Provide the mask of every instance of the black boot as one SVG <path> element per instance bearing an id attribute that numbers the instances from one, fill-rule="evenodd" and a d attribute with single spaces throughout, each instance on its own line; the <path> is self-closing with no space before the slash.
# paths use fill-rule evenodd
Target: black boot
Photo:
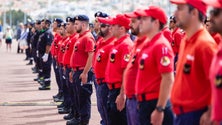
<path id="1" fill-rule="evenodd" d="M 81 125 L 81 123 L 80 118 L 74 118 L 66 122 L 66 125 Z"/>
<path id="2" fill-rule="evenodd" d="M 69 112 L 69 114 L 64 116 L 63 119 L 66 120 L 72 120 L 70 119 L 74 118 L 74 116 L 72 112 Z"/>
<path id="3" fill-rule="evenodd" d="M 50 82 L 49 81 L 45 82 L 43 79 L 43 82 L 39 83 L 42 85 L 39 87 L 39 90 L 50 90 L 51 89 L 50 86 Z"/>
<path id="4" fill-rule="evenodd" d="M 33 62 L 31 59 L 30 62 L 25 65 L 33 65 L 32 61 Z"/>
<path id="5" fill-rule="evenodd" d="M 68 107 L 62 107 L 64 108 L 59 108 L 58 111 L 59 114 L 68 114 L 70 112 L 70 108 Z"/>

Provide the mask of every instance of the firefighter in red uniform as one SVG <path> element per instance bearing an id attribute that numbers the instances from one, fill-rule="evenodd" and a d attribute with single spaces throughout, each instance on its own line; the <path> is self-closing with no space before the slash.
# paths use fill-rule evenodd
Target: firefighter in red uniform
<path id="1" fill-rule="evenodd" d="M 75 24 L 74 26 L 75 21 L 74 18 L 69 17 L 66 21 L 67 21 L 66 26 L 66 32 L 70 34 L 70 39 L 67 43 L 65 47 L 65 52 L 63 58 L 63 65 L 64 63 L 63 70 L 64 74 L 65 72 L 66 83 L 64 89 L 64 101 L 69 105 L 67 106 L 71 108 L 71 110 L 68 115 L 64 116 L 65 121 L 66 120 L 69 120 L 73 118 L 74 114 L 74 109 L 72 109 L 72 105 L 74 105 L 74 102 L 71 97 L 74 96 L 74 93 L 71 93 L 71 92 L 73 85 L 69 80 L 69 73 L 71 72 L 71 68 L 70 61 L 72 53 L 74 49 L 74 45 L 79 36 L 76 32 L 75 27 L 74 29 Z"/>
<path id="2" fill-rule="evenodd" d="M 139 28 L 140 30 L 139 26 L 141 22 L 141 17 L 135 13 L 138 11 L 142 11 L 138 9 L 133 12 L 129 13 L 126 13 L 125 16 L 132 19 L 131 20 L 130 27 L 132 35 L 134 35 L 138 37 L 135 39 L 135 43 L 132 50 L 130 55 L 130 59 L 128 64 L 125 70 L 123 78 L 124 78 L 124 83 L 123 81 L 124 87 L 124 91 L 126 95 L 126 105 L 127 121 L 128 125 L 140 125 L 139 120 L 137 107 L 137 103 L 135 91 L 135 86 L 137 74 L 138 66 L 138 55 L 140 52 L 143 45 L 143 43 L 146 38 L 146 36 L 140 33 Z"/>
<path id="3" fill-rule="evenodd" d="M 59 69 L 59 73 L 61 86 L 63 91 L 63 98 L 58 101 L 62 101 L 62 103 L 59 107 L 58 105 L 58 113 L 60 114 L 64 114 L 69 112 L 69 103 L 66 102 L 68 101 L 64 99 L 65 93 L 67 96 L 67 90 L 65 88 L 66 80 L 65 82 L 65 77 L 63 69 L 64 64 L 63 62 L 63 58 L 65 51 L 65 47 L 70 38 L 71 37 L 67 34 L 66 29 L 66 24 L 64 23 L 62 23 L 60 28 L 61 30 L 61 34 L 63 34 L 63 38 L 60 42 L 59 40 L 58 47 L 59 48 L 57 62 Z"/>
<path id="4" fill-rule="evenodd" d="M 58 86 L 58 92 L 54 97 L 53 95 L 54 100 L 58 100 L 62 97 L 63 93 L 62 95 L 62 90 L 60 80 L 58 67 L 56 63 L 57 53 L 54 52 L 56 52 L 55 50 L 57 49 L 58 45 L 57 45 L 59 40 L 61 39 L 61 36 L 59 32 L 59 28 L 60 24 L 64 21 L 62 19 L 56 18 L 55 18 L 53 22 L 53 26 L 52 24 L 54 35 L 54 39 L 52 43 L 51 49 L 52 61 L 53 67 L 55 74 L 56 82 Z"/>
<path id="5" fill-rule="evenodd" d="M 173 107 L 174 112 L 176 115 L 176 125 L 204 125 L 210 125 L 211 100 L 211 86 L 209 76 L 210 67 L 212 59 L 216 49 L 216 44 L 214 40 L 206 29 L 204 28 L 203 23 L 206 13 L 207 6 L 203 2 L 202 0 L 170 0 L 172 3 L 177 4 L 177 9 L 175 13 L 177 24 L 186 34 L 183 39 L 180 46 L 179 56 L 177 66 L 175 81 L 172 88 L 171 96 L 171 100 Z"/>
<path id="6" fill-rule="evenodd" d="M 222 42 L 220 41 L 219 45 L 218 50 L 213 59 L 210 70 L 210 76 L 212 92 L 212 100 L 211 98 L 212 105 L 211 118 L 214 122 L 215 124 L 213 125 L 222 125 L 222 98 L 221 100 L 222 94 L 222 67 L 221 63 L 222 57 Z M 211 15 L 210 19 L 211 21 L 211 29 L 222 36 L 222 1 L 220 0 L 204 0 L 207 4 L 213 6 L 213 9 L 210 11 Z"/>
<path id="7" fill-rule="evenodd" d="M 123 73 L 129 60 L 129 56 L 130 50 L 133 44 L 130 38 L 129 34 L 127 34 L 129 27 L 130 20 L 123 15 L 119 14 L 114 18 L 109 20 L 110 19 L 106 20 L 112 25 L 112 30 L 113 34 L 117 39 L 114 43 L 114 45 L 109 55 L 109 60 L 107 64 L 105 75 L 105 80 L 107 83 L 109 89 L 108 98 L 108 115 L 110 119 L 110 124 L 113 125 L 127 125 L 125 105 L 125 101 L 123 101 L 125 97 L 125 95 L 121 88 L 123 80 Z"/>
<path id="8" fill-rule="evenodd" d="M 219 45 L 222 39 L 221 35 L 219 33 L 215 32 L 213 28 L 212 27 L 212 23 L 209 21 L 211 21 L 210 18 L 206 18 L 204 22 L 206 28 L 214 39 L 217 44 Z"/>
<path id="9" fill-rule="evenodd" d="M 141 16 L 141 20 L 140 31 L 141 33 L 146 34 L 147 38 L 141 51 L 138 57 L 138 63 L 139 63 L 136 81 L 136 96 L 138 103 L 139 120 L 141 125 L 152 125 L 150 124 L 159 125 L 173 125 L 174 119 L 169 100 L 169 96 L 172 84 L 174 80 L 173 71 L 173 60 L 174 54 L 169 42 L 164 36 L 162 29 L 167 22 L 167 18 L 165 13 L 163 9 L 156 6 L 149 6 L 148 9 L 135 13 Z"/>
<path id="10" fill-rule="evenodd" d="M 171 16 L 170 18 L 170 22 L 169 27 L 171 31 L 172 38 L 171 45 L 174 52 L 175 57 L 174 58 L 174 69 L 176 72 L 176 65 L 178 58 L 179 49 L 181 41 L 184 35 L 182 32 L 182 30 L 176 26 L 176 21 L 175 16 Z"/>
<path id="11" fill-rule="evenodd" d="M 103 125 L 109 125 L 109 121 L 107 109 L 108 90 L 108 88 L 105 79 L 105 72 L 107 63 L 109 60 L 109 54 L 113 45 L 113 43 L 115 39 L 113 36 L 111 29 L 111 26 L 104 21 L 102 17 L 97 19 L 100 23 L 100 31 L 99 31 L 102 38 L 97 41 L 96 46 L 97 46 L 94 57 L 95 58 L 94 63 L 94 70 L 96 78 L 97 88 L 96 92 L 97 96 L 97 104 L 98 110 L 103 121 L 99 122 Z"/>
<path id="12" fill-rule="evenodd" d="M 79 37 L 74 46 L 74 50 L 71 57 L 70 63 L 72 70 L 70 74 L 70 81 L 74 86 L 72 90 L 75 95 L 73 96 L 73 100 L 75 101 L 73 106 L 75 111 L 73 119 L 67 121 L 67 125 L 75 125 L 79 124 L 84 125 L 88 125 L 90 119 L 91 111 L 91 99 L 90 99 L 92 92 L 92 76 L 93 74 L 91 70 L 94 51 L 94 47 L 95 41 L 89 29 L 89 18 L 85 15 L 79 15 L 75 17 L 74 16 L 75 22 L 75 28 L 77 32 L 78 34 L 79 32 Z"/>

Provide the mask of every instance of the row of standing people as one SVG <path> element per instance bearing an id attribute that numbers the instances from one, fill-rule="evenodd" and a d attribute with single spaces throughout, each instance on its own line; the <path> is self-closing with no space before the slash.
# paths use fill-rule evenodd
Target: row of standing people
<path id="1" fill-rule="evenodd" d="M 102 119 L 101 124 L 108 125 L 123 125 L 127 124 L 131 125 L 141 124 L 170 125 L 174 124 L 179 125 L 184 125 L 211 124 L 212 119 L 217 124 L 221 124 L 221 107 L 219 92 L 221 88 L 221 80 L 219 68 L 215 71 L 214 66 L 220 66 L 219 62 L 214 60 L 210 71 L 210 67 L 213 56 L 216 56 L 217 45 L 212 37 L 209 33 L 203 26 L 203 22 L 206 12 L 206 4 L 199 0 L 192 1 L 188 0 L 183 1 L 179 0 L 171 0 L 171 2 L 177 4 L 177 9 L 175 12 L 175 17 L 172 21 L 176 20 L 176 24 L 186 33 L 178 50 L 173 50 L 176 41 L 168 39 L 166 30 L 164 26 L 167 22 L 167 18 L 165 12 L 160 8 L 156 6 L 150 6 L 144 10 L 135 10 L 134 12 L 125 14 L 118 14 L 114 18 L 110 18 L 102 12 L 96 13 L 96 21 L 100 22 L 100 37 L 96 37 L 96 43 L 92 33 L 88 30 L 89 18 L 85 15 L 79 15 L 72 18 L 68 17 L 64 25 L 62 21 L 54 20 L 53 24 L 57 32 L 54 36 L 54 40 L 52 44 L 52 35 L 47 34 L 45 38 L 50 38 L 51 43 L 43 40 L 46 50 L 41 52 L 40 60 L 42 60 L 44 67 L 44 62 L 53 61 L 59 92 L 64 94 L 64 102 L 61 110 L 69 109 L 70 113 L 63 118 L 68 119 L 67 124 L 70 125 L 88 124 L 90 117 L 90 97 L 92 93 L 92 82 L 96 84 L 97 105 Z M 128 33 L 129 28 L 137 38 L 133 44 Z M 216 21 L 211 25 L 219 25 L 216 15 L 216 8 L 212 13 L 214 14 L 211 20 Z M 48 78 L 44 76 L 42 84 L 45 90 L 50 86 L 46 82 Z M 174 64 L 175 57 L 179 52 L 178 63 Z M 177 67 L 174 77 L 174 66 Z M 52 57 L 49 52 L 50 44 Z M 215 8 L 221 7 L 219 3 Z"/>

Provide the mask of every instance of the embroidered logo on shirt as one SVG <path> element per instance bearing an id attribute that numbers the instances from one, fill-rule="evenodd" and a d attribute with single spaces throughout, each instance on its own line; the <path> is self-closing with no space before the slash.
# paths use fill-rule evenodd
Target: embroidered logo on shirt
<path id="1" fill-rule="evenodd" d="M 101 60 L 101 55 L 99 53 L 97 57 L 97 62 L 100 62 Z"/>
<path id="2" fill-rule="evenodd" d="M 136 55 L 134 55 L 132 59 L 132 64 L 134 64 L 136 59 Z"/>
<path id="3" fill-rule="evenodd" d="M 130 56 L 131 55 L 127 54 L 125 55 L 124 56 L 124 60 L 127 62 L 129 62 Z"/>
<path id="4" fill-rule="evenodd" d="M 173 47 L 175 44 L 175 42 L 173 40 L 171 44 Z"/>
<path id="5" fill-rule="evenodd" d="M 110 62 L 113 63 L 115 62 L 115 55 L 117 52 L 117 50 L 115 49 L 113 49 L 110 57 Z"/>
<path id="6" fill-rule="evenodd" d="M 142 70 L 144 69 L 144 59 L 141 59 L 140 62 L 139 68 Z"/>
<path id="7" fill-rule="evenodd" d="M 69 44 L 66 45 L 66 50 L 69 50 Z"/>
<path id="8" fill-rule="evenodd" d="M 145 61 L 145 59 L 149 57 L 148 56 L 147 54 L 142 54 L 142 58 L 141 56 L 142 60 L 141 58 L 139 67 L 142 71 L 143 70 L 145 66 L 144 67 Z"/>
<path id="9" fill-rule="evenodd" d="M 215 80 L 215 84 L 217 88 L 221 88 L 222 86 L 222 75 L 217 75 Z"/>
<path id="10" fill-rule="evenodd" d="M 170 60 L 168 56 L 164 56 L 162 57 L 160 62 L 162 66 L 169 66 L 170 62 Z"/>

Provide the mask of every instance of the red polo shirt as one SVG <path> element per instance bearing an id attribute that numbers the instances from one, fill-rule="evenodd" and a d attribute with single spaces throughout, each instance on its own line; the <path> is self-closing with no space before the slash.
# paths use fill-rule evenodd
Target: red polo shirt
<path id="1" fill-rule="evenodd" d="M 74 46 L 75 43 L 78 38 L 79 35 L 76 33 L 74 33 L 74 34 L 70 36 L 70 40 L 66 43 L 65 50 L 65 52 L 63 56 L 63 64 L 66 66 L 70 67 L 70 58 L 72 54 Z"/>
<path id="2" fill-rule="evenodd" d="M 150 95 L 145 99 L 148 100 L 157 99 L 159 96 L 160 84 L 162 79 L 160 74 L 172 72 L 174 71 L 173 64 L 173 60 L 174 56 L 173 51 L 168 40 L 164 37 L 163 32 L 161 32 L 156 35 L 148 42 L 145 43 L 138 57 L 138 63 L 139 63 L 137 76 L 136 81 L 136 94 L 139 95 L 145 94 Z"/>
<path id="3" fill-rule="evenodd" d="M 128 64 L 124 72 L 125 72 L 123 77 L 124 79 L 124 91 L 127 97 L 130 98 L 134 96 L 135 96 L 135 86 L 137 74 L 138 66 L 138 55 L 140 52 L 143 45 L 143 43 L 146 39 L 146 37 L 140 37 L 135 40 L 135 43 L 132 50 L 130 55 L 130 59 Z"/>
<path id="4" fill-rule="evenodd" d="M 222 40 L 222 38 L 220 34 L 218 33 L 212 33 L 211 35 L 214 39 L 217 44 L 219 45 Z"/>
<path id="5" fill-rule="evenodd" d="M 98 50 L 101 43 L 102 42 L 104 42 L 103 37 L 99 37 L 99 38 L 96 42 L 94 47 L 94 51 L 95 55 L 94 53 L 93 58 L 92 67 L 94 68 L 95 63 L 96 59 L 96 56 L 95 56 Z"/>
<path id="6" fill-rule="evenodd" d="M 162 30 L 164 37 L 171 43 L 173 39 L 172 36 L 171 32 L 168 27 L 164 27 Z"/>
<path id="7" fill-rule="evenodd" d="M 88 30 L 81 34 L 79 34 L 79 37 L 75 43 L 74 46 L 73 52 L 71 56 L 70 65 L 72 68 L 83 67 L 85 67 L 88 57 L 88 52 L 92 52 L 94 51 L 94 47 L 95 41 L 90 31 Z"/>
<path id="8" fill-rule="evenodd" d="M 211 116 L 214 121 L 222 121 L 222 90 L 222 61 L 221 63 L 222 57 L 222 44 L 220 44 L 219 50 L 215 56 L 214 57 L 212 61 L 211 67 L 210 70 L 210 76 L 212 91 L 212 114 Z"/>
<path id="9" fill-rule="evenodd" d="M 105 78 L 105 72 L 107 64 L 107 63 L 109 60 L 109 54 L 113 46 L 113 43 L 115 39 L 114 37 L 107 39 L 106 41 L 103 39 L 98 46 L 99 49 L 97 51 L 95 55 L 94 68 L 95 75 L 97 79 Z"/>
<path id="10" fill-rule="evenodd" d="M 123 72 L 126 67 L 128 62 L 129 62 L 129 57 L 130 51 L 133 45 L 132 39 L 131 41 L 129 34 L 128 36 L 128 34 L 124 36 L 123 36 L 114 42 L 114 46 L 111 50 L 109 56 L 109 61 L 108 61 L 105 73 L 105 79 L 108 84 L 118 83 L 122 83 L 123 77 Z"/>
<path id="11" fill-rule="evenodd" d="M 181 41 L 184 35 L 182 34 L 179 28 L 176 28 L 172 33 L 172 39 L 173 39 L 171 43 L 172 49 L 173 47 L 174 54 L 178 54 Z"/>
<path id="12" fill-rule="evenodd" d="M 51 50 L 51 54 L 53 57 L 57 57 L 57 56 L 58 42 L 62 39 L 61 35 L 60 35 L 56 33 L 54 37 L 54 39 L 52 43 L 51 49 L 50 52 Z"/>
<path id="13" fill-rule="evenodd" d="M 181 114 L 180 110 L 182 106 L 184 112 L 188 112 L 193 111 L 204 108 L 209 105 L 210 105 L 211 97 L 211 87 L 209 77 L 209 72 L 210 66 L 213 56 L 215 53 L 216 45 L 214 40 L 210 35 L 206 29 L 201 29 L 195 33 L 190 39 L 184 38 L 181 43 L 179 55 L 179 58 L 177 66 L 175 82 L 174 82 L 171 95 L 171 101 L 173 105 L 173 109 L 176 114 Z"/>
<path id="14" fill-rule="evenodd" d="M 59 64 L 63 64 L 63 55 L 64 57 L 66 43 L 69 41 L 70 37 L 66 37 L 58 43 L 59 48 L 58 55 L 58 60 L 57 60 Z"/>

